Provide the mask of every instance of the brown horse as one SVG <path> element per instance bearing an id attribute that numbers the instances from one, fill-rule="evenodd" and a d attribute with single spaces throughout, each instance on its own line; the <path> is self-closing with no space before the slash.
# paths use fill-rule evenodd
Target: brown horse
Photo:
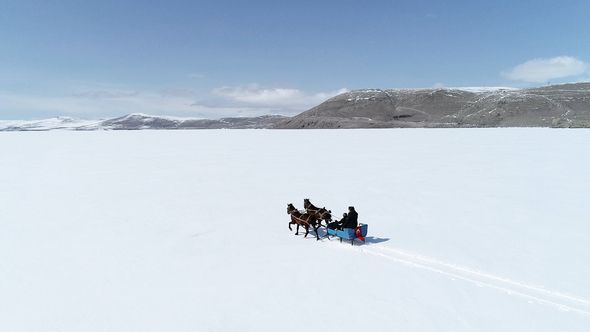
<path id="1" fill-rule="evenodd" d="M 317 240 L 319 240 L 318 230 L 319 226 L 317 220 L 313 215 L 309 214 L 303 214 L 298 211 L 292 204 L 288 204 L 287 212 L 291 217 L 291 221 L 289 224 L 289 228 L 292 232 L 291 224 L 297 224 L 296 236 L 297 234 L 298 236 L 299 226 L 305 227 L 306 231 L 304 238 L 308 235 L 310 226 L 315 230 Z"/>
<path id="2" fill-rule="evenodd" d="M 315 206 L 311 203 L 309 199 L 304 199 L 304 209 L 305 207 L 307 213 L 312 215 L 316 217 L 317 219 L 326 221 L 326 226 L 332 220 L 331 211 L 332 210 L 327 210 L 325 207 L 321 208 L 319 208 Z M 320 220 L 320 225 L 321 225 L 321 221 Z"/>

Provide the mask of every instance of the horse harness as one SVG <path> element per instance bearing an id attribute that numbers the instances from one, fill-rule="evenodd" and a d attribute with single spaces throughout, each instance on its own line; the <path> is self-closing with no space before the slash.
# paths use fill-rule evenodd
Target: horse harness
<path id="1" fill-rule="evenodd" d="M 309 226 L 310 226 L 312 225 L 308 222 L 310 221 L 305 220 L 300 217 L 296 216 L 293 212 L 291 213 L 290 213 L 292 217 L 293 218 L 302 222 L 308 225 Z M 301 215 L 298 211 L 293 211 L 299 213 Z"/>
<path id="2" fill-rule="evenodd" d="M 324 211 L 320 213 L 320 209 L 321 211 L 322 209 L 315 207 L 313 208 L 307 208 L 307 210 L 317 214 L 323 219 L 325 219 L 325 214 L 328 214 L 328 212 L 324 207 L 323 209 Z"/>

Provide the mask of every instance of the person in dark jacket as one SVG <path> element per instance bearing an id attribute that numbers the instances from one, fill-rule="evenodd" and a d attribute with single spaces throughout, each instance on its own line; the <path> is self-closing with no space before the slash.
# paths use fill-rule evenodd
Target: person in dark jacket
<path id="1" fill-rule="evenodd" d="M 358 214 L 353 206 L 349 206 L 349 212 L 345 222 L 343 223 L 342 227 L 345 228 L 356 228 L 358 225 Z"/>
<path id="2" fill-rule="evenodd" d="M 343 216 L 341 220 L 339 221 L 335 221 L 328 224 L 328 228 L 333 229 L 340 229 L 347 219 L 347 213 L 343 213 Z"/>

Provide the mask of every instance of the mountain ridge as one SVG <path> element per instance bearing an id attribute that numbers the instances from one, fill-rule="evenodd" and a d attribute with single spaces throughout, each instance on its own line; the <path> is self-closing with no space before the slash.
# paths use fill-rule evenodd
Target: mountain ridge
<path id="1" fill-rule="evenodd" d="M 269 115 L 254 117 L 231 117 L 218 119 L 186 118 L 166 116 L 157 116 L 135 113 L 115 118 L 99 120 L 80 120 L 68 117 L 59 117 L 45 120 L 25 121 L 0 121 L 0 131 L 43 131 L 60 129 L 85 131 L 94 130 L 147 130 L 218 129 L 330 129 L 363 128 L 480 128 L 505 127 L 590 128 L 590 82 L 551 85 L 522 89 L 496 87 L 492 88 L 440 88 L 418 89 L 370 89 L 354 90 L 335 96 L 316 106 L 295 116 Z"/>
<path id="2" fill-rule="evenodd" d="M 328 128 L 392 128 L 415 127 L 438 128 L 489 127 L 590 127 L 590 83 L 570 83 L 523 89 L 499 88 L 442 88 L 420 89 L 392 89 L 388 90 L 374 89 L 353 90 L 334 97 L 307 111 L 278 123 L 275 128 L 279 129 Z"/>

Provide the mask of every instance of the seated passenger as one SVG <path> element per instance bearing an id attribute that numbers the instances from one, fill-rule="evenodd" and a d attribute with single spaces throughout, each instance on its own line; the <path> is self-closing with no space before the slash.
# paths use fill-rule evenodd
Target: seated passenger
<path id="1" fill-rule="evenodd" d="M 345 222 L 343 223 L 342 228 L 356 228 L 358 225 L 358 214 L 355 210 L 353 206 L 349 206 L 349 212 Z"/>
<path id="2" fill-rule="evenodd" d="M 333 229 L 340 229 L 345 221 L 347 220 L 347 213 L 343 213 L 343 216 L 341 220 L 339 221 L 335 221 L 328 224 L 328 228 Z"/>

